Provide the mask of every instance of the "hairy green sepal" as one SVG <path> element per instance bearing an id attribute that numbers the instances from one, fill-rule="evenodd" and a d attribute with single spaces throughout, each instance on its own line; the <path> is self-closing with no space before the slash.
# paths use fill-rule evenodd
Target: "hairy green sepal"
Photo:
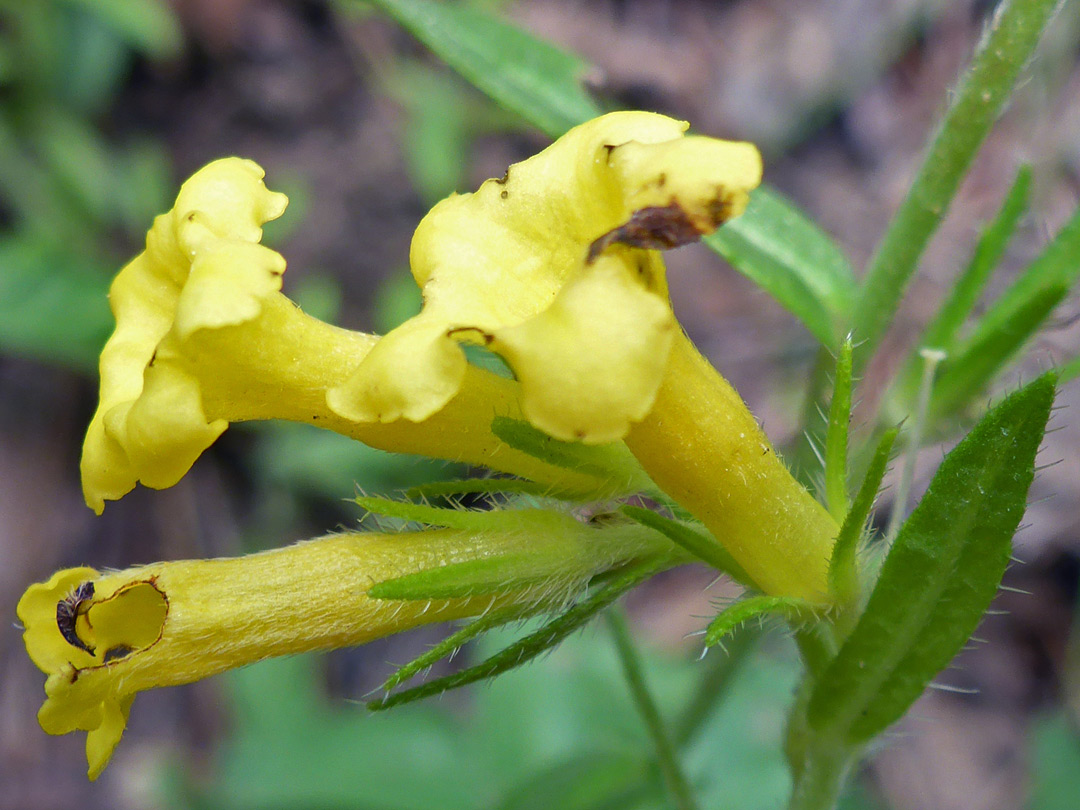
<path id="1" fill-rule="evenodd" d="M 619 596 L 670 565 L 671 560 L 661 559 L 629 567 L 606 581 L 601 588 L 534 632 L 477 665 L 448 676 L 368 702 L 368 709 L 379 710 L 414 701 L 495 676 L 524 664 L 556 645 L 616 600 Z"/>
<path id="2" fill-rule="evenodd" d="M 623 504 L 619 511 L 636 522 L 660 533 L 695 557 L 734 579 L 747 587 L 757 588 L 750 576 L 718 541 L 705 531 L 679 521 L 664 517 L 646 508 Z"/>
<path id="3" fill-rule="evenodd" d="M 753 618 L 761 618 L 771 615 L 779 616 L 796 625 L 819 618 L 821 614 L 821 606 L 793 597 L 759 595 L 741 600 L 731 605 L 714 618 L 707 629 L 704 642 L 706 647 L 715 646 L 744 623 Z"/>
<path id="4" fill-rule="evenodd" d="M 887 468 L 892 447 L 898 434 L 898 428 L 892 428 L 883 434 L 876 449 L 861 486 L 845 517 L 839 534 L 833 548 L 828 574 L 830 591 L 840 605 L 851 605 L 858 595 L 859 574 L 857 554 L 858 546 Z"/>

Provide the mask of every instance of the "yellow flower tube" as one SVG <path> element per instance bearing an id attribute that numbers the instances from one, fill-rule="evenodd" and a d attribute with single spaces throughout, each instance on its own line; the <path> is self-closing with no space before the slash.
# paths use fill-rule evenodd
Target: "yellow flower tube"
<path id="1" fill-rule="evenodd" d="M 86 730 L 90 779 L 101 773 L 121 737 L 135 693 L 149 688 L 184 684 L 272 656 L 355 645 L 426 623 L 477 615 L 495 607 L 541 608 L 564 603 L 596 573 L 637 559 L 670 553 L 671 545 L 659 535 L 635 526 L 593 527 L 558 513 L 536 510 L 457 514 L 473 528 L 437 529 L 393 535 L 346 533 L 238 558 L 157 563 L 110 573 L 86 568 L 66 569 L 27 590 L 17 607 L 29 656 L 47 675 L 45 701 L 37 717 L 50 735 Z M 413 601 L 371 598 L 367 593 L 372 586 L 407 575 L 483 565 L 497 562 L 500 582 L 458 598 Z"/>
<path id="2" fill-rule="evenodd" d="M 521 418 L 519 385 L 468 365 L 461 369 L 461 387 L 441 405 L 414 421 L 358 423 L 327 404 L 326 393 L 351 377 L 380 341 L 377 337 L 331 326 L 305 314 L 279 292 L 286 262 L 279 254 L 258 244 L 263 223 L 282 214 L 287 199 L 263 186 L 261 168 L 249 161 L 229 157 L 206 166 L 184 184 L 173 209 L 155 220 L 144 251 L 118 274 L 109 293 L 117 328 L 102 352 L 100 402 L 83 444 L 82 475 L 86 502 L 100 514 L 105 500 L 121 498 L 139 482 L 158 489 L 174 485 L 232 421 L 278 418 L 308 423 L 336 431 L 381 449 L 479 464 L 546 483 L 557 489 L 600 498 L 638 488 L 643 477 L 625 448 L 613 448 L 612 457 L 626 472 L 607 480 L 554 467 L 505 445 L 490 430 L 494 416 Z M 394 371 L 407 377 L 415 372 L 405 360 Z"/>
<path id="3" fill-rule="evenodd" d="M 676 340 L 653 408 L 642 421 L 633 425 L 624 441 L 661 489 L 698 517 L 765 592 L 799 597 L 818 602 L 828 602 L 827 574 L 832 545 L 840 529 L 830 514 L 793 478 L 735 389 L 701 355 L 682 332 Z"/>

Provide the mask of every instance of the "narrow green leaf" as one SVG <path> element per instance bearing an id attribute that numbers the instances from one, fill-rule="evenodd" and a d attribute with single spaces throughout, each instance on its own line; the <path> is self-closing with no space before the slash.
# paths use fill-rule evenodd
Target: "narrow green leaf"
<path id="1" fill-rule="evenodd" d="M 709 534 L 681 522 L 664 517 L 648 509 L 631 505 L 622 505 L 619 511 L 635 521 L 662 534 L 674 543 L 689 552 L 693 556 L 748 587 L 757 588 L 752 579 L 742 567 L 718 541 Z"/>
<path id="2" fill-rule="evenodd" d="M 901 717 L 933 678 L 954 657 L 972 633 L 995 594 L 1010 556 L 1011 540 L 1024 513 L 1027 492 L 1034 475 L 1034 461 L 1045 430 L 1055 392 L 1055 377 L 1051 372 L 1014 393 L 989 412 L 943 461 L 925 496 L 901 530 L 885 562 L 865 610 L 851 634 L 816 683 L 808 708 L 809 723 L 825 738 L 855 744 L 870 739 Z"/>
<path id="3" fill-rule="evenodd" d="M 368 590 L 367 595 L 376 599 L 407 600 L 439 600 L 503 594 L 551 582 L 556 573 L 552 569 L 550 558 L 540 555 L 519 552 L 483 559 L 468 560 L 413 573 L 378 583 Z"/>
<path id="4" fill-rule="evenodd" d="M 367 704 L 370 710 L 380 710 L 415 701 L 497 675 L 526 663 L 557 644 L 582 626 L 599 612 L 614 602 L 622 594 L 670 565 L 670 560 L 662 559 L 631 567 L 608 581 L 603 587 L 539 629 L 477 665 L 423 685 L 391 694 Z"/>
<path id="5" fill-rule="evenodd" d="M 905 411 L 917 396 L 923 366 L 920 350 L 929 348 L 943 351 L 948 357 L 954 350 L 959 330 L 974 310 L 994 270 L 998 265 L 1021 217 L 1027 210 L 1030 189 L 1031 167 L 1024 164 L 1018 171 L 1015 179 L 996 217 L 984 228 L 969 264 L 956 280 L 947 299 L 927 326 L 919 343 L 912 351 L 894 385 L 894 391 L 901 397 Z"/>
<path id="6" fill-rule="evenodd" d="M 1023 272 L 1012 286 L 995 301 L 979 321 L 968 343 L 978 341 L 984 333 L 1001 331 L 1010 323 L 1015 312 L 1025 308 L 1030 301 L 1049 289 L 1062 286 L 1071 287 L 1080 275 L 1080 206 L 1043 251 Z"/>
<path id="7" fill-rule="evenodd" d="M 795 206 L 770 187 L 762 186 L 753 192 L 745 212 L 703 239 L 704 243 L 722 256 L 739 271 L 764 289 L 800 320 L 823 345 L 835 350 L 849 328 L 852 300 L 856 286 L 851 265 L 834 240 Z"/>
<path id="8" fill-rule="evenodd" d="M 477 478 L 452 481 L 441 481 L 427 482 L 408 489 L 405 494 L 409 500 L 470 494 L 498 495 L 503 494 L 530 495 L 536 497 L 558 497 L 558 493 L 553 491 L 550 486 L 527 480 L 508 478 Z"/>
<path id="9" fill-rule="evenodd" d="M 854 310 L 854 331 L 857 341 L 855 370 L 862 368 L 890 324 L 929 240 L 938 227 L 978 149 L 1009 98 L 1020 73 L 1033 54 L 1043 32 L 1059 6 L 1058 0 L 1004 0 L 993 13 L 990 24 L 969 68 L 952 97 L 951 104 L 907 194 L 870 261 Z"/>
<path id="10" fill-rule="evenodd" d="M 857 564 L 857 549 L 889 462 L 891 450 L 900 429 L 892 427 L 882 435 L 860 488 L 845 517 L 830 558 L 829 575 L 830 591 L 840 605 L 851 605 L 858 594 L 859 582 L 859 572 Z"/>
<path id="11" fill-rule="evenodd" d="M 957 332 L 974 309 L 994 269 L 999 263 L 1020 219 L 1027 210 L 1030 191 L 1031 169 L 1027 164 L 1021 166 L 1000 210 L 992 222 L 984 228 L 970 262 L 953 287 L 948 298 L 926 329 L 922 341 L 923 347 L 938 348 L 951 352 Z"/>
<path id="12" fill-rule="evenodd" d="M 832 397 L 828 417 L 825 452 L 825 482 L 826 500 L 831 514 L 838 522 L 843 521 L 848 509 L 847 476 L 848 448 L 848 431 L 851 415 L 852 369 L 852 340 L 849 334 L 841 344 L 837 356 Z"/>
<path id="13" fill-rule="evenodd" d="M 573 127 L 598 115 L 600 110 L 583 87 L 583 79 L 595 70 L 587 62 L 487 13 L 464 4 L 426 0 L 371 0 L 372 4 L 392 17 L 466 79 L 505 108 L 520 115 L 554 138 Z M 350 0 L 340 0 L 342 5 L 354 5 Z"/>
<path id="14" fill-rule="evenodd" d="M 441 660 L 450 656 L 467 643 L 483 633 L 514 621 L 528 617 L 532 610 L 524 606 L 515 606 L 514 608 L 490 612 L 474 620 L 444 639 L 427 651 L 401 667 L 382 684 L 383 690 L 390 691 Z"/>
<path id="15" fill-rule="evenodd" d="M 373 496 L 359 496 L 354 499 L 357 504 L 368 511 L 375 514 L 431 526 L 470 530 L 482 528 L 487 522 L 494 530 L 499 513 L 488 510 L 472 510 L 461 508 L 449 508 L 435 507 L 404 501 L 399 501 Z"/>
<path id="16" fill-rule="evenodd" d="M 705 647 L 714 646 L 719 643 L 728 635 L 751 618 L 765 616 L 771 614 L 780 616 L 793 623 L 801 623 L 819 617 L 821 613 L 821 607 L 802 599 L 791 597 L 759 595 L 738 601 L 731 605 L 714 618 L 707 629 L 704 643 Z"/>
<path id="17" fill-rule="evenodd" d="M 1025 343 L 1040 327 L 1069 292 L 1069 288 L 1064 282 L 1036 291 L 1008 314 L 1008 318 L 998 322 L 995 329 L 981 329 L 949 360 L 943 363 L 930 403 L 931 418 L 940 418 L 963 410 L 980 394 L 1006 364 L 1018 353 Z"/>
<path id="18" fill-rule="evenodd" d="M 494 434 L 509 446 L 553 465 L 591 475 L 607 481 L 619 492 L 656 492 L 656 488 L 635 458 L 622 442 L 597 445 L 587 445 L 580 442 L 569 442 L 555 439 L 526 422 L 499 416 L 493 419 L 491 427 Z"/>

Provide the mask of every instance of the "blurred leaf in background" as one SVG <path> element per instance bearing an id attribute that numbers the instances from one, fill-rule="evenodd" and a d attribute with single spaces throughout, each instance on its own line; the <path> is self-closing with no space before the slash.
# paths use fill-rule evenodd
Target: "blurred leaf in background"
<path id="1" fill-rule="evenodd" d="M 659 771 L 654 768 L 650 742 L 631 701 L 611 642 L 594 627 L 564 643 L 543 660 L 514 671 L 469 694 L 470 711 L 457 713 L 458 699 L 399 708 L 386 715 L 367 715 L 360 709 L 333 705 L 325 698 L 319 676 L 319 659 L 311 656 L 266 662 L 226 676 L 235 709 L 232 734 L 222 743 L 215 779 L 200 788 L 173 775 L 169 792 L 173 807 L 197 799 L 197 807 L 398 808 L 402 810 L 576 808 L 663 808 L 666 802 Z M 767 644 L 734 673 L 724 701 L 705 711 L 682 749 L 687 770 L 705 808 L 763 810 L 781 805 L 791 787 L 781 750 L 785 711 L 798 673 L 789 645 Z M 666 686 L 659 697 L 661 710 L 671 716 L 690 702 L 696 682 L 711 664 L 652 653 L 645 660 L 649 680 Z M 493 653 L 517 634 L 501 630 L 478 641 L 478 656 Z"/>
<path id="2" fill-rule="evenodd" d="M 27 356 L 89 372 L 96 368 L 96 357 L 112 326 L 106 296 L 109 280 L 125 257 L 141 244 L 148 222 L 165 207 L 172 185 L 168 156 L 157 142 L 136 137 L 114 144 L 104 133 L 104 121 L 135 58 L 168 59 L 178 55 L 182 40 L 179 26 L 168 4 L 160 0 L 9 0 L 0 4 L 0 268 L 0 352 Z"/>

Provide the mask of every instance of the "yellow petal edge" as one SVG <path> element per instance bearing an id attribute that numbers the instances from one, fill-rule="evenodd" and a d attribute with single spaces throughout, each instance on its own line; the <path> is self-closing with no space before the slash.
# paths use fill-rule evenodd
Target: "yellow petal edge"
<path id="1" fill-rule="evenodd" d="M 251 320 L 259 314 L 262 300 L 280 289 L 285 263 L 278 253 L 259 245 L 263 224 L 281 215 L 287 204 L 286 196 L 265 189 L 262 169 L 250 160 L 227 158 L 209 164 L 183 184 L 173 209 L 157 218 L 147 236 L 146 249 L 119 273 L 110 288 L 110 302 L 117 325 L 100 358 L 100 401 L 84 442 L 82 466 L 84 493 L 88 504 L 100 514 L 106 499 L 116 499 L 132 489 L 138 480 L 157 488 L 173 485 L 227 426 L 225 420 L 208 420 L 203 412 L 197 382 L 178 364 L 170 362 L 184 340 L 201 329 L 211 329 Z"/>

